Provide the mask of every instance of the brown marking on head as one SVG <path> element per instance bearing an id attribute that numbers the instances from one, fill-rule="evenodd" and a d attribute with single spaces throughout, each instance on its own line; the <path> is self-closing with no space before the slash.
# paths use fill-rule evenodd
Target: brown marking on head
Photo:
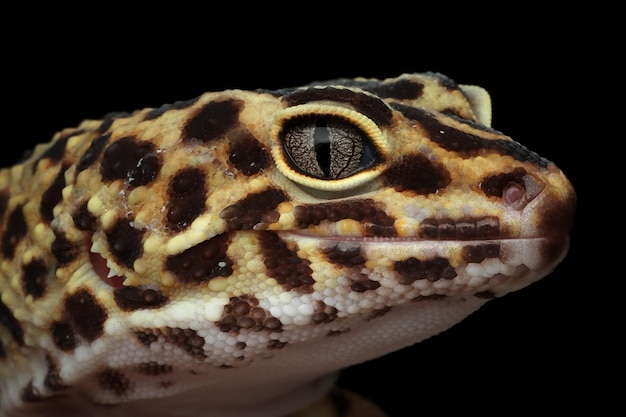
<path id="1" fill-rule="evenodd" d="M 339 202 L 297 206 L 294 211 L 294 215 L 296 218 L 297 227 L 304 229 L 312 225 L 317 225 L 326 220 L 331 222 L 335 222 L 345 219 L 351 219 L 360 222 L 364 228 L 365 235 L 371 237 L 392 237 L 396 235 L 394 227 L 395 219 L 387 214 L 381 206 L 372 200 L 367 199 L 361 200 L 357 199 L 353 200 Z"/>
<path id="2" fill-rule="evenodd" d="M 12 258 L 15 252 L 16 247 L 27 234 L 27 226 L 23 211 L 23 207 L 21 205 L 16 207 L 9 213 L 2 237 L 2 253 L 5 258 Z"/>
<path id="3" fill-rule="evenodd" d="M 183 130 L 182 137 L 183 141 L 196 140 L 205 143 L 209 141 L 222 138 L 230 130 L 237 126 L 239 119 L 239 114 L 244 105 L 243 101 L 234 99 L 224 99 L 211 101 L 205 105 L 188 121 Z"/>
<path id="4" fill-rule="evenodd" d="M 251 176 L 260 172 L 269 165 L 271 158 L 267 151 L 263 146 L 248 130 L 242 129 L 236 129 L 228 134 L 230 143 L 228 155 L 232 165 L 246 176 Z"/>
<path id="5" fill-rule="evenodd" d="M 133 311 L 143 309 L 155 309 L 164 305 L 168 302 L 168 298 L 162 294 L 160 290 L 156 289 L 131 286 L 126 286 L 115 289 L 113 293 L 115 302 L 122 311 Z"/>
<path id="6" fill-rule="evenodd" d="M 196 331 L 192 329 L 188 329 L 165 327 L 166 328 L 150 329 L 135 331 L 135 335 L 141 343 L 148 347 L 153 343 L 161 342 L 165 343 L 169 343 L 180 348 L 192 357 L 199 359 L 205 359 L 206 355 L 204 351 L 204 346 L 206 342 L 204 338 L 198 335 Z"/>
<path id="7" fill-rule="evenodd" d="M 98 386 L 108 391 L 111 391 L 119 397 L 125 396 L 132 387 L 131 381 L 121 371 L 111 368 L 107 368 L 98 374 L 97 377 Z"/>
<path id="8" fill-rule="evenodd" d="M 60 375 L 58 364 L 54 360 L 48 353 L 46 356 L 46 360 L 48 367 L 46 375 L 44 379 L 44 386 L 54 392 L 62 391 L 69 388 L 63 381 Z"/>
<path id="9" fill-rule="evenodd" d="M 94 215 L 89 212 L 88 207 L 88 201 L 83 202 L 85 203 L 80 204 L 73 214 L 72 213 L 72 218 L 75 226 L 80 230 L 84 231 L 88 231 L 93 230 L 97 220 Z"/>
<path id="10" fill-rule="evenodd" d="M 212 238 L 186 250 L 179 254 L 168 257 L 165 268 L 174 273 L 180 282 L 205 282 L 217 276 L 230 276 L 233 272 L 232 268 L 233 262 L 226 254 L 229 241 L 229 235 L 225 233 Z"/>
<path id="11" fill-rule="evenodd" d="M 95 297 L 86 289 L 80 289 L 74 293 L 68 296 L 65 301 L 65 312 L 71 321 L 74 329 L 80 336 L 89 342 L 92 342 L 100 337 L 104 331 L 104 324 L 107 319 L 107 314 L 105 309 L 100 305 Z"/>
<path id="12" fill-rule="evenodd" d="M 48 280 L 54 277 L 54 274 L 43 259 L 35 258 L 22 266 L 22 276 L 21 283 L 24 294 L 32 296 L 35 300 L 43 296 L 47 288 Z"/>
<path id="13" fill-rule="evenodd" d="M 51 246 L 51 251 L 58 263 L 57 267 L 66 265 L 73 261 L 80 253 L 82 249 L 78 244 L 70 241 L 62 231 L 54 229 L 53 230 L 55 238 Z"/>
<path id="14" fill-rule="evenodd" d="M 65 177 L 65 172 L 68 167 L 62 166 L 52 183 L 49 186 L 42 194 L 40 205 L 40 214 L 44 222 L 49 223 L 54 219 L 53 210 L 57 204 L 62 201 L 62 191 L 66 184 Z"/>
<path id="15" fill-rule="evenodd" d="M 496 238 L 500 236 L 499 225 L 499 219 L 493 215 L 480 218 L 473 218 L 469 217 L 463 218 L 457 220 L 448 218 L 426 218 L 420 223 L 418 231 L 419 237 L 423 239 L 436 240 L 470 240 Z"/>
<path id="16" fill-rule="evenodd" d="M 480 263 L 487 258 L 498 258 L 500 254 L 500 243 L 485 243 L 487 244 L 473 245 L 467 245 L 462 248 L 461 255 L 464 261 L 471 263 Z"/>
<path id="17" fill-rule="evenodd" d="M 411 191 L 420 194 L 432 194 L 448 186 L 451 181 L 450 173 L 440 162 L 432 161 L 422 154 L 409 154 L 398 158 L 384 173 L 384 177 L 389 185 L 397 191 Z"/>
<path id="18" fill-rule="evenodd" d="M 398 273 L 398 282 L 405 285 L 411 284 L 415 281 L 425 279 L 432 282 L 438 281 L 440 279 L 452 279 L 456 277 L 457 273 L 450 265 L 448 259 L 440 257 L 436 257 L 428 260 L 421 260 L 411 257 L 402 261 L 396 261 L 393 267 L 394 271 Z"/>
<path id="19" fill-rule="evenodd" d="M 311 319 L 314 324 L 329 323 L 333 321 L 337 318 L 338 311 L 337 308 L 330 306 L 325 303 L 321 301 L 317 301 L 315 305 L 315 312 L 312 314 Z"/>
<path id="20" fill-rule="evenodd" d="M 136 366 L 137 372 L 144 375 L 155 376 L 172 373 L 173 371 L 173 365 L 163 364 L 153 361 L 150 362 L 142 363 Z"/>
<path id="21" fill-rule="evenodd" d="M 37 168 L 39 161 L 46 159 L 50 159 L 54 163 L 61 161 L 65 152 L 66 147 L 68 139 L 73 136 L 83 133 L 81 130 L 77 130 L 56 140 L 41 154 L 37 160 L 33 165 L 33 173 Z"/>
<path id="22" fill-rule="evenodd" d="M 40 401 L 42 397 L 40 393 L 33 385 L 32 379 L 27 385 L 23 387 L 20 391 L 20 399 L 26 403 L 30 403 Z"/>
<path id="23" fill-rule="evenodd" d="M 101 168 L 101 174 L 104 181 L 109 181 L 122 180 L 127 181 L 129 186 L 134 187 L 147 184 L 151 182 L 156 178 L 161 166 L 161 162 L 159 157 L 155 152 L 154 146 L 151 142 L 141 141 L 134 137 L 130 136 L 126 136 L 115 141 L 107 146 L 102 157 Z"/>
<path id="24" fill-rule="evenodd" d="M 205 180 L 205 174 L 201 169 L 193 167 L 188 167 L 176 173 L 170 182 L 168 190 L 167 221 L 169 229 L 178 232 L 188 227 L 197 217 L 203 213 L 206 207 L 207 186 Z"/>
<path id="25" fill-rule="evenodd" d="M 76 175 L 86 169 L 92 166 L 100 156 L 105 147 L 110 139 L 111 134 L 107 134 L 98 136 L 92 140 L 91 144 L 79 160 L 76 167 Z"/>
<path id="26" fill-rule="evenodd" d="M 250 330 L 255 332 L 259 331 L 282 332 L 282 324 L 279 319 L 272 316 L 269 311 L 259 307 L 259 301 L 255 297 L 249 296 L 242 296 L 240 297 L 231 297 L 229 303 L 224 306 L 224 313 L 221 319 L 216 324 L 222 332 L 237 333 L 242 329 Z"/>
<path id="27" fill-rule="evenodd" d="M 367 87 L 364 89 L 382 98 L 388 98 L 400 100 L 415 100 L 421 97 L 423 93 L 424 86 L 425 85 L 414 80 L 404 79 L 400 79 L 388 82 L 377 83 L 371 87 Z"/>
<path id="28" fill-rule="evenodd" d="M 311 277 L 312 271 L 309 260 L 301 258 L 297 255 L 297 250 L 289 248 L 285 242 L 275 232 L 261 232 L 259 235 L 259 244 L 262 253 L 267 275 L 273 278 L 287 291 L 295 289 L 301 293 L 312 293 L 315 280 Z"/>
<path id="29" fill-rule="evenodd" d="M 276 188 L 270 188 L 258 193 L 248 195 L 243 199 L 221 211 L 220 217 L 227 222 L 228 230 L 249 230 L 259 223 L 263 222 L 264 217 L 268 216 L 280 203 L 287 200 L 287 196 L 280 190 Z"/>
<path id="30" fill-rule="evenodd" d="M 51 325 L 50 330 L 54 344 L 61 350 L 67 352 L 73 350 L 77 345 L 76 335 L 74 329 L 70 323 L 66 322 L 62 322 L 54 321 Z"/>
<path id="31" fill-rule="evenodd" d="M 142 255 L 143 251 L 142 239 L 145 231 L 136 229 L 131 225 L 133 219 L 123 218 L 119 218 L 112 228 L 106 232 L 107 241 L 110 252 L 116 259 L 120 263 L 131 269 L 133 268 L 134 261 Z"/>
<path id="32" fill-rule="evenodd" d="M 518 143 L 507 138 L 497 139 L 481 137 L 479 128 L 475 134 L 465 132 L 447 125 L 438 120 L 434 115 L 425 110 L 396 103 L 390 105 L 409 119 L 419 123 L 426 133 L 428 138 L 446 150 L 456 152 L 462 157 L 467 158 L 490 153 L 510 156 L 517 160 L 524 162 L 529 162 L 544 168 L 548 166 L 549 161 L 541 157 Z"/>
<path id="33" fill-rule="evenodd" d="M 367 261 L 361 253 L 361 248 L 359 242 L 343 241 L 335 242 L 323 247 L 321 251 L 326 257 L 328 261 L 334 264 L 342 265 L 348 267 L 363 265 Z"/>

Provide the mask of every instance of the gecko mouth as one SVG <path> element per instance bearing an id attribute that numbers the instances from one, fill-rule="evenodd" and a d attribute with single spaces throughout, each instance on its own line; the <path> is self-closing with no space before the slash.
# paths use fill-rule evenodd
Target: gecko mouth
<path id="1" fill-rule="evenodd" d="M 111 269 L 107 266 L 107 262 L 100 254 L 90 251 L 89 252 L 89 258 L 93 269 L 96 274 L 100 277 L 101 281 L 114 288 L 119 288 L 123 287 L 123 283 L 126 277 L 117 275 L 111 273 Z"/>

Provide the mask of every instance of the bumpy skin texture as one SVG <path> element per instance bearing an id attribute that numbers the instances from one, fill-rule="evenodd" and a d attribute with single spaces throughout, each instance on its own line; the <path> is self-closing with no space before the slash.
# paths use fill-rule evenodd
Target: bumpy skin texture
<path id="1" fill-rule="evenodd" d="M 459 86 L 442 74 L 407 74 L 391 80 L 342 79 L 276 91 L 225 91 L 130 114 L 111 114 L 59 132 L 49 144 L 39 145 L 26 160 L 0 173 L 0 416 L 45 415 L 116 416 L 164 415 L 191 416 L 281 416 L 305 408 L 328 392 L 338 369 L 408 346 L 454 325 L 487 301 L 523 287 L 549 273 L 566 254 L 576 198 L 570 183 L 555 165 L 490 127 L 490 102 L 486 91 L 474 86 Z M 349 415 L 351 407 L 367 406 L 333 392 L 322 415 Z"/>

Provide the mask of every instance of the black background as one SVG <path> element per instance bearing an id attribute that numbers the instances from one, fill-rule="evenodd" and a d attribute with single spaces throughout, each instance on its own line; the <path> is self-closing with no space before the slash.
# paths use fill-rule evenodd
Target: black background
<path id="1" fill-rule="evenodd" d="M 622 364 L 606 360 L 613 345 L 605 331 L 607 317 L 605 295 L 612 292 L 610 276 L 600 270 L 610 257 L 592 252 L 604 244 L 594 238 L 601 219 L 591 214 L 598 175 L 590 163 L 603 161 L 593 151 L 601 142 L 587 132 L 592 104 L 582 96 L 591 83 L 604 75 L 589 63 L 602 63 L 585 41 L 585 30 L 557 13 L 549 16 L 543 9 L 521 15 L 518 24 L 509 22 L 521 11 L 513 9 L 496 11 L 489 19 L 452 18 L 445 9 L 434 15 L 416 15 L 399 9 L 382 16 L 376 9 L 337 18 L 332 10 L 310 10 L 279 18 L 263 9 L 248 15 L 255 23 L 246 23 L 238 12 L 210 12 L 195 9 L 160 17 L 130 16 L 122 9 L 101 20 L 93 20 L 100 12 L 71 16 L 55 11 L 43 21 L 33 21 L 23 13 L 21 31 L 4 37 L 3 72 L 3 165 L 10 165 L 36 143 L 49 140 L 55 131 L 78 124 L 83 118 L 98 118 L 110 111 L 129 111 L 195 97 L 205 91 L 266 88 L 272 89 L 339 77 L 392 77 L 404 72 L 434 71 L 444 73 L 460 83 L 481 85 L 491 93 L 493 102 L 493 126 L 561 166 L 578 192 L 579 203 L 570 253 L 553 274 L 525 289 L 493 301 L 449 331 L 407 349 L 344 371 L 340 383 L 374 400 L 393 416 L 448 414 L 471 411 L 490 412 L 553 410 L 563 412 L 589 407 L 601 408 L 606 404 L 603 384 Z"/>

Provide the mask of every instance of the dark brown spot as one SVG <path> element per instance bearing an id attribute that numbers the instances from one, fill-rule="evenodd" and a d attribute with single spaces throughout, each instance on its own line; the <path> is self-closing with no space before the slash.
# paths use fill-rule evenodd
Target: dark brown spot
<path id="1" fill-rule="evenodd" d="M 49 159 L 53 162 L 59 162 L 64 155 L 68 139 L 72 136 L 74 136 L 82 133 L 82 131 L 76 131 L 66 136 L 61 137 L 52 143 L 42 154 L 33 165 L 33 171 L 35 171 L 40 160 Z"/>
<path id="2" fill-rule="evenodd" d="M 284 348 L 287 344 L 287 342 L 283 342 L 279 340 L 276 340 L 272 339 L 268 341 L 267 348 L 269 350 L 278 350 Z"/>
<path id="3" fill-rule="evenodd" d="M 331 87 L 324 87 L 322 88 L 312 88 L 297 90 L 282 98 L 287 102 L 289 106 L 293 106 L 314 101 L 332 101 L 349 104 L 361 113 L 367 116 L 379 126 L 386 126 L 390 124 L 392 119 L 392 111 L 383 101 L 376 97 L 361 92 L 357 92 L 347 89 Z"/>
<path id="4" fill-rule="evenodd" d="M 391 311 L 392 307 L 393 306 L 387 306 L 382 308 L 374 310 L 373 311 L 370 315 L 366 317 L 366 320 L 373 320 L 384 316 L 389 312 Z"/>
<path id="5" fill-rule="evenodd" d="M 26 236 L 27 230 L 27 225 L 23 213 L 22 206 L 17 206 L 10 213 L 6 222 L 6 227 L 2 239 L 2 252 L 5 258 L 12 258 L 14 254 L 17 244 Z"/>
<path id="6" fill-rule="evenodd" d="M 108 368 L 103 371 L 97 376 L 98 385 L 102 388 L 106 390 L 114 392 L 117 396 L 121 397 L 125 395 L 131 387 L 131 383 L 129 379 L 121 372 L 112 368 Z"/>
<path id="7" fill-rule="evenodd" d="M 413 80 L 401 79 L 392 82 L 380 83 L 375 87 L 368 90 L 382 98 L 391 98 L 401 100 L 413 100 L 417 99 L 422 95 L 424 87 L 423 84 Z"/>
<path id="8" fill-rule="evenodd" d="M 205 181 L 205 175 L 202 170 L 195 168 L 187 168 L 178 172 L 171 180 L 168 191 L 168 206 L 167 217 L 168 227 L 174 231 L 179 231 L 184 229 L 190 225 L 206 208 L 206 199 L 207 189 Z"/>
<path id="9" fill-rule="evenodd" d="M 52 337 L 54 343 L 60 350 L 65 351 L 70 351 L 74 349 L 77 345 L 76 337 L 74 331 L 73 327 L 68 323 L 62 322 L 53 322 L 50 329 Z"/>
<path id="10" fill-rule="evenodd" d="M 102 122 L 100 126 L 96 130 L 97 133 L 104 133 L 109 130 L 115 120 L 125 118 L 131 116 L 131 114 L 127 112 L 111 112 L 106 114 L 102 118 Z"/>
<path id="11" fill-rule="evenodd" d="M 279 204 L 287 199 L 285 194 L 280 190 L 271 188 L 261 192 L 249 195 L 244 199 L 232 205 L 227 207 L 220 213 L 220 217 L 226 221 L 228 226 L 228 230 L 250 230 L 256 225 L 262 222 L 265 216 L 276 208 Z"/>
<path id="12" fill-rule="evenodd" d="M 499 221 L 497 217 L 484 217 L 479 219 L 471 218 L 462 218 L 457 220 L 446 218 L 441 219 L 433 218 L 424 219 L 420 224 L 418 233 L 420 238 L 432 240 L 470 240 L 494 238 L 499 236 Z"/>
<path id="13" fill-rule="evenodd" d="M 85 202 L 79 206 L 77 210 L 73 213 L 72 217 L 75 225 L 79 230 L 88 231 L 93 229 L 96 222 L 96 218 L 89 212 L 88 207 L 88 202 Z"/>
<path id="14" fill-rule="evenodd" d="M 47 281 L 53 277 L 52 272 L 46 263 L 41 259 L 36 258 L 23 265 L 22 287 L 26 295 L 31 295 L 34 299 L 38 299 L 44 294 L 47 287 Z"/>
<path id="15" fill-rule="evenodd" d="M 160 161 L 154 150 L 154 145 L 149 142 L 140 141 L 133 137 L 128 136 L 120 139 L 110 144 L 104 152 L 101 165 L 101 174 L 104 181 L 112 181 L 120 179 L 128 181 L 128 184 L 132 187 L 148 184 L 155 179 L 160 169 Z"/>
<path id="16" fill-rule="evenodd" d="M 421 154 L 414 154 L 401 157 L 390 167 L 385 172 L 385 177 L 390 186 L 394 187 L 396 191 L 412 191 L 418 194 L 428 194 L 435 193 L 439 190 L 447 187 L 451 180 L 450 174 L 446 168 L 439 162 L 429 160 L 427 157 Z"/>
<path id="17" fill-rule="evenodd" d="M 107 318 L 106 310 L 99 304 L 94 296 L 85 289 L 79 289 L 77 292 L 67 297 L 65 304 L 65 309 L 66 313 L 71 320 L 77 333 L 85 339 L 90 342 L 94 341 L 101 336 L 104 330 L 104 324 Z"/>
<path id="18" fill-rule="evenodd" d="M 350 267 L 364 264 L 366 260 L 362 255 L 360 245 L 358 242 L 343 241 L 339 241 L 322 248 L 321 252 L 325 255 L 329 262 Z"/>
<path id="19" fill-rule="evenodd" d="M 169 110 L 175 110 L 187 108 L 191 106 L 196 103 L 199 97 L 197 97 L 192 99 L 183 101 L 178 101 L 172 104 L 165 104 L 158 108 L 150 110 L 145 116 L 144 120 L 146 121 L 153 120 L 159 117 Z"/>
<path id="20" fill-rule="evenodd" d="M 313 293 L 313 287 L 312 286 L 315 282 L 311 275 L 312 271 L 309 260 L 300 258 L 297 254 L 297 248 L 290 249 L 284 241 L 274 232 L 261 232 L 259 235 L 259 243 L 264 259 L 264 263 L 267 269 L 266 274 L 270 277 L 274 278 L 286 291 L 296 289 L 301 293 Z"/>
<path id="21" fill-rule="evenodd" d="M 226 251 L 228 247 L 229 238 L 229 234 L 221 234 L 184 251 L 178 255 L 170 256 L 166 262 L 166 269 L 174 273 L 179 280 L 183 282 L 204 282 L 218 276 L 230 276 L 233 271 L 232 269 L 233 261 L 227 256 Z"/>
<path id="22" fill-rule="evenodd" d="M 108 134 L 99 136 L 93 139 L 89 147 L 81 157 L 77 164 L 76 173 L 77 174 L 88 168 L 95 163 L 96 160 L 98 159 L 109 140 L 111 135 Z"/>
<path id="23" fill-rule="evenodd" d="M 50 223 L 54 217 L 53 212 L 54 207 L 62 200 L 62 191 L 66 184 L 65 179 L 65 171 L 67 168 L 63 166 L 49 187 L 43 192 L 40 204 L 40 212 L 43 222 Z"/>
<path id="24" fill-rule="evenodd" d="M 216 323 L 222 332 L 228 332 L 237 333 L 241 329 L 246 329 L 257 332 L 258 331 L 269 330 L 273 332 L 278 332 L 282 331 L 282 323 L 274 317 L 266 310 L 260 307 L 258 299 L 250 296 L 243 296 L 239 297 L 232 297 L 227 305 L 224 306 L 224 314 L 221 320 Z"/>
<path id="25" fill-rule="evenodd" d="M 364 230 L 364 235 L 372 237 L 392 237 L 396 235 L 394 226 L 395 218 L 388 216 L 382 207 L 372 200 L 366 199 L 362 200 L 353 200 L 331 203 L 296 206 L 294 213 L 298 227 L 303 229 L 307 228 L 311 225 L 317 225 L 326 220 L 332 222 L 336 222 L 343 219 L 352 219 L 360 222 Z"/>
<path id="26" fill-rule="evenodd" d="M 55 239 L 51 246 L 51 251 L 54 256 L 58 262 L 58 266 L 62 266 L 67 264 L 74 260 L 80 253 L 80 247 L 74 243 L 68 240 L 64 233 L 58 230 L 54 230 Z"/>
<path id="27" fill-rule="evenodd" d="M 228 135 L 231 143 L 229 150 L 229 160 L 233 165 L 237 169 L 247 176 L 251 176 L 257 174 L 267 167 L 271 159 L 267 151 L 255 137 L 248 130 L 238 129 Z"/>
<path id="28" fill-rule="evenodd" d="M 329 330 L 326 335 L 326 336 L 331 337 L 338 336 L 345 333 L 349 332 L 352 329 L 348 328 L 344 328 L 346 329 L 339 329 Z"/>
<path id="29" fill-rule="evenodd" d="M 142 242 L 144 231 L 133 228 L 130 219 L 123 218 L 118 220 L 114 226 L 110 230 L 106 232 L 107 241 L 111 252 L 120 263 L 131 269 L 133 268 L 134 261 L 142 255 L 143 251 Z"/>
<path id="30" fill-rule="evenodd" d="M 168 298 L 162 294 L 161 290 L 131 286 L 126 286 L 115 289 L 113 293 L 115 302 L 124 311 L 132 311 L 142 309 L 152 309 L 161 307 L 168 302 Z"/>
<path id="31" fill-rule="evenodd" d="M 441 122 L 432 114 L 424 110 L 392 102 L 391 106 L 402 113 L 406 117 L 414 121 L 419 122 L 421 127 L 426 131 L 428 138 L 447 150 L 455 152 L 466 158 L 484 154 L 495 153 L 502 155 L 508 155 L 519 161 L 533 163 L 544 168 L 548 166 L 549 161 L 530 151 L 522 145 L 507 138 L 496 139 L 484 138 L 476 134 L 465 132 L 449 126 Z"/>
<path id="32" fill-rule="evenodd" d="M 457 275 L 456 271 L 450 266 L 449 261 L 445 258 L 437 257 L 430 260 L 419 260 L 413 257 L 403 261 L 396 261 L 394 264 L 394 269 L 399 275 L 398 282 L 405 285 L 411 284 L 415 281 L 425 279 L 432 282 L 438 281 L 440 279 L 454 279 Z"/>
<path id="33" fill-rule="evenodd" d="M 2 340 L 0 340 L 0 359 L 5 359 L 7 356 L 6 351 L 2 342 Z"/>
<path id="34" fill-rule="evenodd" d="M 3 217 L 6 212 L 10 195 L 8 189 L 7 189 L 0 191 L 0 218 Z"/>
<path id="35" fill-rule="evenodd" d="M 365 292 L 370 290 L 374 290 L 380 287 L 380 282 L 371 280 L 369 279 L 363 279 L 365 280 L 358 281 L 353 283 L 350 288 L 354 291 L 360 293 Z"/>
<path id="36" fill-rule="evenodd" d="M 15 341 L 20 346 L 24 344 L 24 335 L 23 330 L 20 324 L 11 311 L 2 301 L 1 296 L 2 295 L 0 292 L 0 325 L 3 325 L 9 332 Z"/>
<path id="37" fill-rule="evenodd" d="M 317 301 L 315 308 L 315 312 L 312 314 L 311 319 L 314 324 L 328 323 L 334 321 L 337 317 L 338 312 L 337 308 L 328 305 L 321 301 Z"/>
<path id="38" fill-rule="evenodd" d="M 46 355 L 46 361 L 48 365 L 48 369 L 46 375 L 44 379 L 44 386 L 52 391 L 61 391 L 67 389 L 68 387 L 63 381 L 61 377 L 60 377 L 58 365 L 50 355 Z"/>
<path id="39" fill-rule="evenodd" d="M 500 244 L 496 243 L 488 243 L 490 244 L 474 245 L 468 245 L 463 247 L 462 252 L 462 257 L 466 262 L 471 263 L 478 263 L 482 262 L 485 258 L 495 258 L 499 257 L 500 251 Z"/>
<path id="40" fill-rule="evenodd" d="M 205 359 L 206 355 L 203 349 L 205 343 L 205 339 L 197 334 L 196 330 L 186 329 L 166 327 L 162 329 L 152 329 L 152 337 L 143 340 L 145 342 L 154 338 L 154 342 L 162 338 L 163 342 L 172 344 L 180 348 L 193 357 L 199 359 Z M 146 345 L 153 343 L 152 341 Z"/>
<path id="41" fill-rule="evenodd" d="M 498 238 L 500 235 L 499 217 L 487 216 L 483 218 L 476 221 L 476 230 L 478 239 L 491 239 Z"/>
<path id="42" fill-rule="evenodd" d="M 139 342 L 148 347 L 153 343 L 157 342 L 161 331 L 158 329 L 150 329 L 152 330 L 135 331 L 135 335 Z"/>
<path id="43" fill-rule="evenodd" d="M 481 190 L 487 195 L 502 198 L 504 189 L 511 183 L 523 184 L 523 178 L 527 173 L 525 169 L 521 168 L 516 168 L 511 172 L 498 174 L 484 178 L 479 185 Z"/>
<path id="44" fill-rule="evenodd" d="M 43 398 L 42 397 L 38 389 L 33 386 L 33 381 L 31 380 L 25 387 L 20 390 L 20 398 L 23 402 L 28 403 L 39 401 Z"/>
<path id="45" fill-rule="evenodd" d="M 205 143 L 209 141 L 221 138 L 231 129 L 237 126 L 239 119 L 239 114 L 243 106 L 243 100 L 227 99 L 220 101 L 212 101 L 205 105 L 192 119 L 188 121 L 182 133 L 182 139 L 186 141 L 191 140 L 197 140 Z"/>
<path id="46" fill-rule="evenodd" d="M 166 364 L 161 364 L 154 361 L 150 361 L 152 362 L 142 363 L 137 366 L 137 371 L 142 374 L 146 375 L 155 376 L 171 373 L 173 372 L 173 366 Z"/>

